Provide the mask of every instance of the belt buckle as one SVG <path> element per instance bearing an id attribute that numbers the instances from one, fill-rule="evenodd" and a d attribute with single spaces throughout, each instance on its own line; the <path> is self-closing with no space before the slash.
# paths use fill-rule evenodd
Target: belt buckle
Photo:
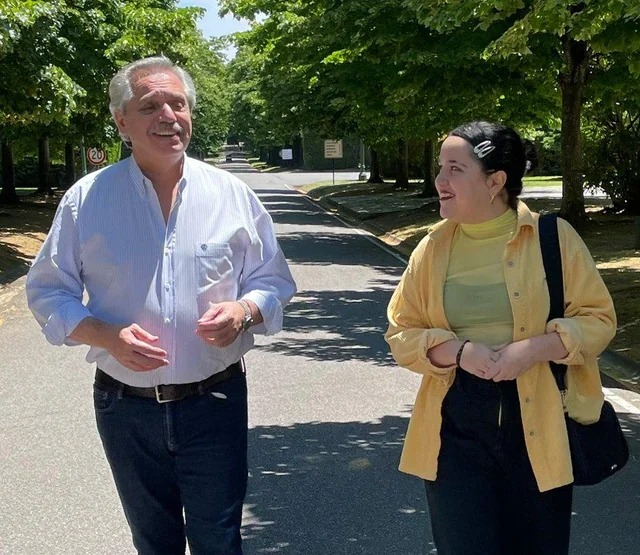
<path id="1" fill-rule="evenodd" d="M 164 399 L 163 400 L 161 391 L 159 388 L 163 386 L 161 385 L 156 385 L 154 388 L 157 402 L 161 404 L 168 403 L 173 401 L 173 399 Z"/>

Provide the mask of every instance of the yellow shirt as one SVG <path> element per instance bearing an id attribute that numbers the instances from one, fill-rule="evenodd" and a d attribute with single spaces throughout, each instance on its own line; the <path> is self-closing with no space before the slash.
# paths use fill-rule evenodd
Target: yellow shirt
<path id="1" fill-rule="evenodd" d="M 566 221 L 558 219 L 560 245 L 562 253 L 566 308 L 564 317 L 548 322 L 549 300 L 538 237 L 538 217 L 520 200 L 517 212 L 518 220 L 515 235 L 506 245 L 503 260 L 504 275 L 513 313 L 513 342 L 557 331 L 569 355 L 556 362 L 568 365 L 567 376 L 568 395 L 566 400 L 569 416 L 582 423 L 598 421 L 603 400 L 597 357 L 606 347 L 615 334 L 616 320 L 612 300 L 583 241 Z M 443 290 L 452 242 L 458 224 L 445 220 L 435 226 L 416 248 L 388 307 L 389 326 L 385 337 L 398 364 L 423 375 L 408 429 L 400 465 L 402 471 L 433 481 L 437 475 L 437 461 L 440 448 L 441 409 L 443 400 L 455 377 L 455 366 L 442 368 L 432 365 L 426 355 L 428 349 L 457 337 L 444 314 Z M 573 482 L 573 476 L 561 398 L 548 363 L 539 363 L 516 378 L 527 450 L 540 491 L 546 491 Z"/>
<path id="2" fill-rule="evenodd" d="M 452 244 L 444 289 L 444 301 L 445 313 L 451 328 L 460 339 L 484 344 L 492 347 L 505 345 L 513 340 L 513 317 L 503 269 L 503 257 L 507 242 L 512 238 L 517 226 L 517 216 L 514 210 L 509 209 L 495 219 L 479 224 L 463 224 L 457 227 Z"/>

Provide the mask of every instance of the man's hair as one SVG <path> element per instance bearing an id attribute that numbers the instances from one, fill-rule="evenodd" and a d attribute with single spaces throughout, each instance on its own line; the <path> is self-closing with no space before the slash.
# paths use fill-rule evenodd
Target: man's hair
<path id="1" fill-rule="evenodd" d="M 121 68 L 112 79 L 109 86 L 109 93 L 110 99 L 109 108 L 114 119 L 116 110 L 124 110 L 126 105 L 133 97 L 133 92 L 132 77 L 138 77 L 159 72 L 163 70 L 173 72 L 180 80 L 185 88 L 185 92 L 191 113 L 194 109 L 196 104 L 196 94 L 194 84 L 190 75 L 183 69 L 174 64 L 171 60 L 163 56 L 157 56 L 137 60 L 126 65 Z"/>

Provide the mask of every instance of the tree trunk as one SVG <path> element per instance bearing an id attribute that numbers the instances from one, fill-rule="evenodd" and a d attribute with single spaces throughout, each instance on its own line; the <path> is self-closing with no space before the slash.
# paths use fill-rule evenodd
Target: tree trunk
<path id="1" fill-rule="evenodd" d="M 5 203 L 16 203 L 20 201 L 16 191 L 15 176 L 15 168 L 13 158 L 13 154 L 11 145 L 9 141 L 3 140 L 1 144 L 2 184 L 2 189 L 0 192 L 0 202 Z"/>
<path id="2" fill-rule="evenodd" d="M 397 169 L 396 174 L 396 181 L 394 184 L 394 188 L 399 189 L 406 189 L 409 187 L 408 162 L 408 145 L 407 141 L 403 139 L 399 139 L 397 143 L 398 150 L 397 153 L 397 160 L 396 165 Z"/>
<path id="3" fill-rule="evenodd" d="M 293 142 L 293 159 L 292 163 L 294 167 L 299 168 L 304 167 L 304 151 L 302 135 L 299 134 L 294 137 Z"/>
<path id="4" fill-rule="evenodd" d="M 72 186 L 76 180 L 75 166 L 74 149 L 74 145 L 69 142 L 65 142 L 65 187 L 68 188 Z"/>
<path id="5" fill-rule="evenodd" d="M 433 140 L 424 140 L 424 180 L 423 189 L 420 196 L 426 198 L 438 197 L 435 185 L 434 143 Z"/>
<path id="6" fill-rule="evenodd" d="M 49 142 L 48 138 L 44 135 L 39 138 L 38 145 L 39 156 L 38 161 L 38 186 L 37 193 L 42 194 L 52 194 L 50 170 L 50 161 Z"/>
<path id="7" fill-rule="evenodd" d="M 577 41 L 568 36 L 563 36 L 563 53 L 564 61 L 562 73 L 559 78 L 562 95 L 562 111 L 561 154 L 563 173 L 563 192 L 560 215 L 576 227 L 580 227 L 586 220 L 586 214 L 584 200 L 582 165 L 581 132 L 580 124 L 583 94 L 586 81 L 589 61 L 587 43 Z"/>
<path id="8" fill-rule="evenodd" d="M 640 216 L 636 216 L 634 219 L 634 244 L 633 248 L 637 250 L 640 249 Z"/>
<path id="9" fill-rule="evenodd" d="M 371 165 L 371 170 L 369 180 L 368 178 L 367 183 L 384 183 L 384 180 L 380 172 L 380 164 L 379 160 L 378 151 L 372 148 L 370 149 Z"/>

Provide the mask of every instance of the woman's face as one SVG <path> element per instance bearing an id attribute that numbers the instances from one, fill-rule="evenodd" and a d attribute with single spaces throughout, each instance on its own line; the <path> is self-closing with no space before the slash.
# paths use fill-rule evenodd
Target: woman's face
<path id="1" fill-rule="evenodd" d="M 495 188 L 493 174 L 487 174 L 473 153 L 470 143 L 458 136 L 448 136 L 442 144 L 439 159 L 440 170 L 436 178 L 435 183 L 439 196 L 441 217 L 460 223 L 479 223 L 490 220 L 504 211 L 505 205 L 497 197 L 493 205 L 491 201 Z"/>

